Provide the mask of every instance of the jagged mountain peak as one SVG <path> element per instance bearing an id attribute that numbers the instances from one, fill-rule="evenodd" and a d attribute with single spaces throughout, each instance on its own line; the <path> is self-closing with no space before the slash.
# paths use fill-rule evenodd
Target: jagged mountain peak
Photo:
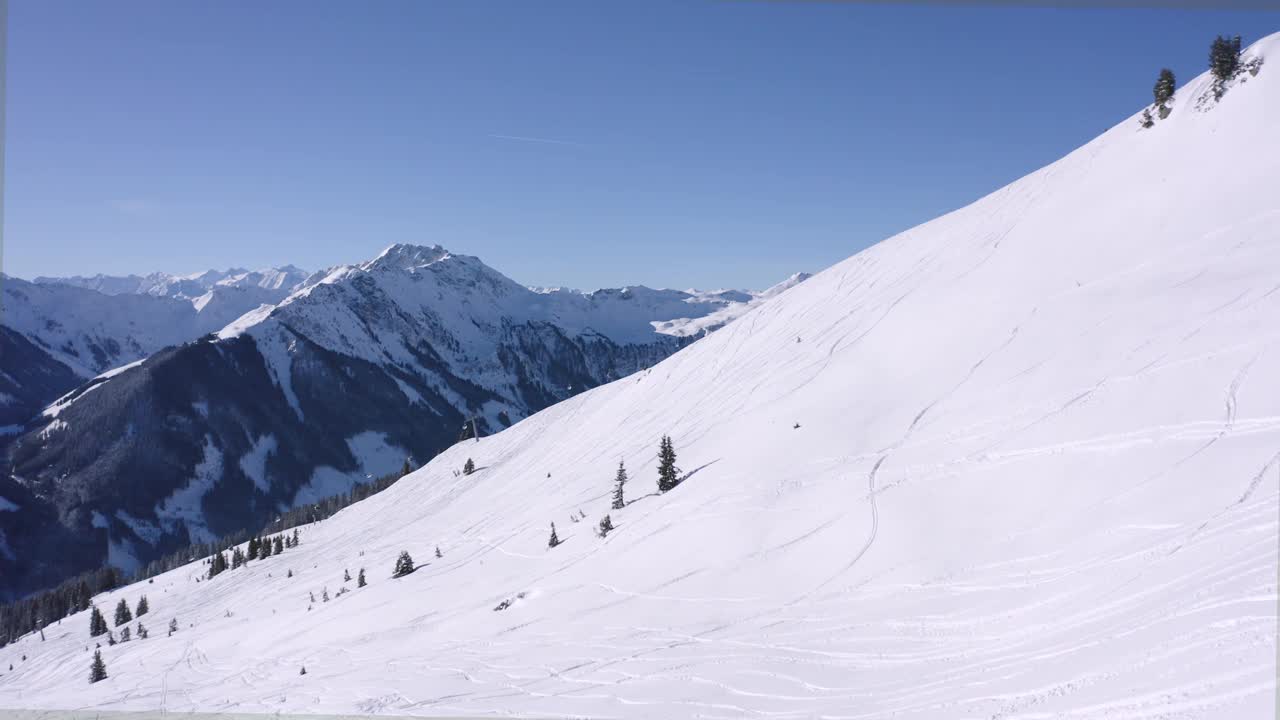
<path id="1" fill-rule="evenodd" d="M 421 245 L 401 243 L 395 243 L 383 250 L 376 258 L 361 265 L 365 270 L 390 269 L 413 270 L 424 267 L 448 258 L 452 257 L 449 251 L 440 245 Z"/>

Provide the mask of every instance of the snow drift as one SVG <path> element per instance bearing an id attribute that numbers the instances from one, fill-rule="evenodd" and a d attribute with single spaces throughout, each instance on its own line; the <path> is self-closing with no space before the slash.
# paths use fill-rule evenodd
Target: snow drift
<path id="1" fill-rule="evenodd" d="M 301 532 L 301 546 L 202 583 L 199 563 L 96 599 L 102 609 L 147 594 L 156 630 L 149 639 L 102 649 L 111 678 L 87 684 L 92 647 L 83 615 L 1 650 L 0 706 L 613 717 L 1047 718 L 1266 717 L 1275 713 L 1277 506 L 1280 479 L 1280 153 L 1280 80 L 1269 68 L 1232 86 L 1219 103 L 1192 104 L 1209 86 L 1204 77 L 1181 89 L 1172 115 L 1144 131 L 1133 116 L 1076 152 L 956 212 L 901 234 L 815 276 L 652 368 L 562 402 L 493 437 L 458 445 L 389 490 Z M 667 495 L 653 494 L 657 443 L 671 434 L 687 479 Z M 625 510 L 609 511 L 612 476 L 621 459 L 633 477 Z M 419 561 L 419 571 L 397 580 L 389 576 L 401 549 Z M 588 529 L 607 512 L 617 529 L 603 540 Z M 1275 35 L 1248 51 L 1255 56 L 1280 51 Z M 342 580 L 363 566 L 371 583 L 362 589 Z M 181 629 L 169 638 L 157 630 L 176 616 Z M 551 521 L 564 544 L 546 548 Z M 469 456 L 480 470 L 455 476 Z"/>

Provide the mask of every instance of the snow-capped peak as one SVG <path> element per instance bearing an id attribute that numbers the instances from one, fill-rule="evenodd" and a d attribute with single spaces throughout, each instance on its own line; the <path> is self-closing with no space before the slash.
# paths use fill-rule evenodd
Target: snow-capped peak
<path id="1" fill-rule="evenodd" d="M 374 259 L 363 264 L 361 268 L 365 270 L 386 269 L 392 269 L 411 270 L 427 266 L 451 257 L 448 250 L 439 245 L 430 246 L 396 243 L 388 247 Z"/>

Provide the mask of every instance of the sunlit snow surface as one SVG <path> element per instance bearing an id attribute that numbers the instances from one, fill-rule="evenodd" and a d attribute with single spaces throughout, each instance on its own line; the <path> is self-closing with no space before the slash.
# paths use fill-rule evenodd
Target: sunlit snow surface
<path id="1" fill-rule="evenodd" d="M 96 599 L 109 616 L 118 598 L 149 598 L 151 638 L 102 649 L 111 678 L 90 686 L 86 613 L 1 650 L 0 705 L 222 711 L 681 718 L 1261 718 L 1274 716 L 1280 463 L 1280 168 L 1280 68 L 1266 67 L 1204 112 L 1191 104 L 1208 86 L 1203 78 L 1182 89 L 1172 117 L 1142 131 L 1135 116 L 1068 157 L 962 210 L 883 242 L 790 290 L 648 371 L 582 394 L 480 442 L 460 444 L 389 490 L 301 532 L 301 547 L 201 583 L 199 563 Z M 688 481 L 668 495 L 655 496 L 655 448 L 663 432 L 672 435 Z M 611 512 L 617 530 L 603 541 L 590 530 L 609 509 L 612 475 L 620 458 L 632 474 L 628 508 Z M 402 548 L 422 566 L 404 579 L 388 577 Z M 371 584 L 359 590 L 342 578 L 363 566 Z M 471 476 L 454 475 L 469 456 L 481 468 Z M 564 544 L 545 547 L 552 520 Z"/>

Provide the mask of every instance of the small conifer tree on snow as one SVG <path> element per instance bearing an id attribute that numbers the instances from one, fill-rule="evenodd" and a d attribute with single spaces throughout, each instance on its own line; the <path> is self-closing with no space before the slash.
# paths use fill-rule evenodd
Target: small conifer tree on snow
<path id="1" fill-rule="evenodd" d="M 145 594 L 139 598 L 135 614 L 139 618 L 149 612 L 149 604 Z"/>
<path id="2" fill-rule="evenodd" d="M 615 479 L 615 485 L 611 507 L 611 509 L 617 510 L 625 508 L 624 486 L 628 479 L 628 477 L 623 463 L 620 459 Z"/>
<path id="3" fill-rule="evenodd" d="M 175 617 L 170 622 L 168 628 L 168 634 L 170 636 L 178 631 L 178 622 Z"/>
<path id="4" fill-rule="evenodd" d="M 475 470 L 475 465 L 472 459 L 468 458 L 465 463 L 463 468 L 463 472 L 466 476 L 472 474 Z"/>
<path id="5" fill-rule="evenodd" d="M 360 568 L 358 572 L 357 579 L 357 587 L 365 587 L 367 584 L 364 568 Z"/>
<path id="6" fill-rule="evenodd" d="M 664 493 L 674 488 L 680 483 L 679 470 L 676 466 L 676 454 L 670 436 L 664 435 L 660 442 L 658 474 L 659 473 L 658 487 L 659 491 Z"/>
<path id="7" fill-rule="evenodd" d="M 118 603 L 115 603 L 115 624 L 116 628 L 124 624 L 133 619 L 133 614 L 129 610 L 129 603 L 124 601 L 123 596 Z"/>
<path id="8" fill-rule="evenodd" d="M 413 572 L 415 568 L 413 560 L 407 551 L 402 551 L 398 557 L 394 568 L 393 577 L 402 577 Z"/>
<path id="9" fill-rule="evenodd" d="M 607 534 L 614 529 L 610 516 L 606 514 L 600 521 L 598 527 L 598 533 L 601 538 L 607 537 Z"/>
<path id="10" fill-rule="evenodd" d="M 554 522 L 551 522 L 551 531 L 548 543 L 548 548 L 554 548 L 560 544 L 562 544 L 557 534 Z"/>
<path id="11" fill-rule="evenodd" d="M 1241 36 L 1237 35 L 1233 38 L 1219 36 L 1212 42 L 1209 59 L 1210 69 L 1216 80 L 1220 83 L 1232 80 L 1240 66 L 1241 42 Z"/>
<path id="12" fill-rule="evenodd" d="M 104 634 L 108 632 L 108 627 L 104 617 L 99 609 L 93 605 L 90 620 L 90 629 L 91 637 L 96 637 Z"/>
<path id="13" fill-rule="evenodd" d="M 95 650 L 93 659 L 91 665 L 91 670 L 89 679 L 91 684 L 96 683 L 108 677 L 105 665 L 101 655 L 100 650 Z"/>
<path id="14" fill-rule="evenodd" d="M 435 546 L 434 554 L 437 559 L 442 558 L 442 554 L 438 546 Z"/>
<path id="15" fill-rule="evenodd" d="M 350 582 L 351 580 L 351 576 L 349 572 L 349 569 L 344 569 L 344 582 Z"/>
<path id="16" fill-rule="evenodd" d="M 1167 68 L 1163 68 L 1160 72 L 1153 89 L 1153 96 L 1156 105 L 1162 107 L 1173 98 L 1176 90 L 1176 80 L 1173 71 Z"/>

